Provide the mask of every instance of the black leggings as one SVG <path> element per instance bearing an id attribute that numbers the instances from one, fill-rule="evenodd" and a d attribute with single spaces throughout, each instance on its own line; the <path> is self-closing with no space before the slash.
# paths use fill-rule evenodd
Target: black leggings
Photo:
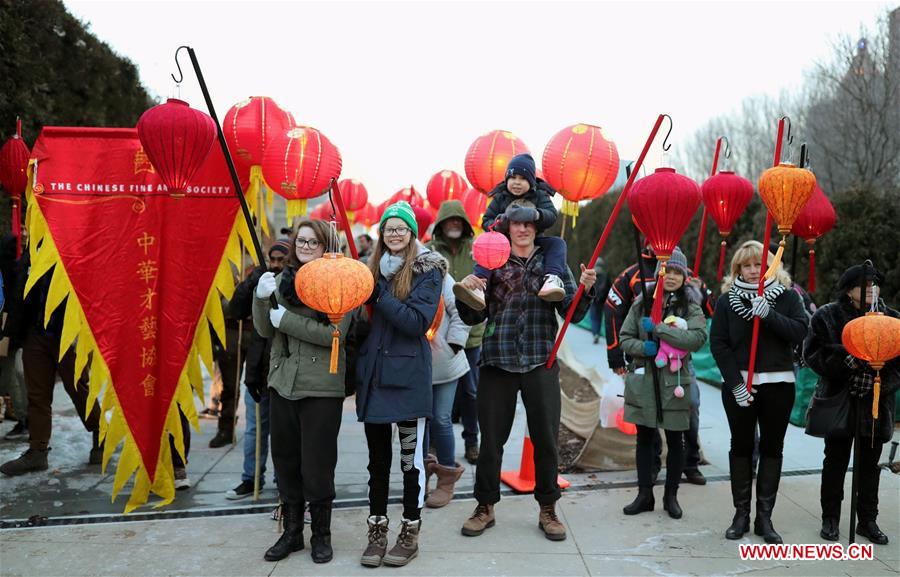
<path id="1" fill-rule="evenodd" d="M 403 478 L 403 517 L 408 520 L 418 520 L 424 503 L 425 477 L 423 455 L 418 445 L 424 434 L 425 418 L 396 423 L 399 431 L 401 467 Z M 364 427 L 369 451 L 369 493 L 370 515 L 386 516 L 390 483 L 390 473 L 392 458 L 392 425 L 365 423 Z"/>
<path id="2" fill-rule="evenodd" d="M 654 439 L 658 433 L 656 428 L 637 425 L 636 463 L 638 474 L 638 485 L 642 488 L 648 488 L 654 486 L 652 477 L 655 458 Z M 684 431 L 664 430 L 668 449 L 666 460 L 666 489 L 677 489 L 684 469 Z"/>
<path id="3" fill-rule="evenodd" d="M 782 458 L 783 443 L 795 397 L 795 383 L 780 382 L 757 385 L 753 403 L 748 407 L 742 407 L 738 405 L 731 390 L 726 387 L 722 388 L 723 402 L 731 433 L 731 453 L 734 457 L 751 458 L 754 451 L 755 434 L 757 423 L 759 427 L 759 453 L 762 458 Z"/>

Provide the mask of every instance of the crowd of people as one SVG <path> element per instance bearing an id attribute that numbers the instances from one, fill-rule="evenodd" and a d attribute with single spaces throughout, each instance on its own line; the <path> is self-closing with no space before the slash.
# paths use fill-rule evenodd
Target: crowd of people
<path id="1" fill-rule="evenodd" d="M 365 566 L 404 566 L 419 554 L 423 507 L 441 508 L 451 501 L 464 467 L 458 460 L 452 422 L 456 413 L 463 424 L 464 460 L 475 466 L 475 509 L 460 527 L 463 536 L 476 537 L 495 526 L 503 451 L 521 398 L 533 447 L 538 527 L 552 541 L 566 540 L 566 527 L 557 515 L 560 411 L 560 366 L 545 366 L 559 330 L 558 319 L 572 306 L 579 282 L 586 288 L 571 317 L 577 323 L 590 312 L 595 344 L 605 331 L 609 367 L 624 378 L 624 419 L 636 426 L 637 497 L 622 509 L 627 516 L 655 509 L 654 487 L 662 468 L 663 436 L 666 450 L 663 508 L 674 520 L 685 515 L 677 497 L 681 479 L 703 486 L 699 433 L 700 392 L 690 355 L 708 343 L 722 376 L 722 398 L 732 439 L 728 462 L 735 515 L 722 537 L 736 540 L 749 533 L 753 479 L 756 485 L 754 532 L 768 543 L 783 542 L 771 521 L 782 470 L 783 444 L 794 399 L 797 364 L 805 363 L 820 375 L 818 396 L 844 395 L 862 435 L 858 534 L 882 545 L 889 539 L 877 526 L 879 455 L 893 432 L 895 393 L 900 386 L 900 359 L 889 362 L 881 371 L 881 410 L 877 419 L 860 407 L 872 406 L 874 371 L 841 345 L 841 329 L 869 309 L 900 317 L 879 298 L 880 272 L 870 265 L 851 265 L 841 278 L 833 301 L 812 313 L 781 264 L 761 280 L 762 258 L 774 258 L 758 241 L 738 246 L 718 299 L 688 267 L 684 254 L 676 248 L 661 275 L 651 248 L 611 282 L 602 264 L 573 273 L 566 263 L 566 242 L 543 233 L 557 218 L 549 185 L 536 176 L 534 159 L 525 153 L 510 160 L 505 180 L 497 185 L 482 221 L 473 226 L 459 200 L 442 203 L 428 241 L 412 207 L 402 200 L 386 208 L 374 238 L 364 234 L 356 240 L 375 285 L 367 303 L 337 324 L 299 299 L 293 282 L 306 264 L 340 248 L 341 240 L 330 223 L 305 219 L 268 248 L 268 262 L 246 275 L 225 307 L 228 325 L 225 342 L 214 347 L 223 382 L 218 429 L 209 446 L 220 447 L 234 442 L 241 373 L 246 387 L 243 472 L 239 483 L 226 497 L 241 500 L 263 485 L 269 443 L 284 532 L 263 557 L 274 562 L 304 548 L 304 511 L 309 513 L 311 557 L 318 564 L 332 560 L 331 519 L 344 399 L 352 394 L 368 446 L 367 544 L 359 560 Z M 84 414 L 86 387 L 74 386 L 74 351 L 59 355 L 63 307 L 44 320 L 49 276 L 42 277 L 24 300 L 21 293 L 29 267 L 27 253 L 16 263 L 4 258 L 9 354 L 0 358 L 0 376 L 19 422 L 6 439 L 28 438 L 29 448 L 19 457 L 0 465 L 0 472 L 10 477 L 48 469 L 52 392 L 58 374 L 95 441 L 89 461 L 99 463 L 98 410 Z M 826 437 L 821 492 L 823 539 L 837 540 L 843 485 L 854 435 L 837 431 Z M 512 249 L 507 263 L 491 271 L 478 265 L 471 254 L 476 227 L 505 233 Z M 402 470 L 402 511 L 395 542 L 389 543 L 388 498 L 394 457 Z M 184 426 L 185 461 L 173 452 L 177 488 L 189 487 L 186 472 L 189 428 Z M 749 366 L 753 322 L 760 324 L 756 367 Z M 335 333 L 341 340 L 336 374 L 328 368 Z M 662 323 L 650 319 L 654 299 L 661 299 Z"/>

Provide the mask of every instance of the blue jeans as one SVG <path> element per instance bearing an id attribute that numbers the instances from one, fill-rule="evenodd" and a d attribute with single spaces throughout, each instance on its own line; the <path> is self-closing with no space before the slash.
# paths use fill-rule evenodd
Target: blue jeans
<path id="1" fill-rule="evenodd" d="M 477 407 L 477 395 L 479 370 L 478 363 L 480 358 L 481 346 L 465 349 L 470 369 L 468 373 L 459 379 L 459 411 L 463 427 L 462 435 L 466 448 L 473 446 L 477 447 L 479 433 Z"/>
<path id="2" fill-rule="evenodd" d="M 426 430 L 426 442 L 423 447 L 429 447 L 428 443 L 433 444 L 436 450 L 439 465 L 456 468 L 455 453 L 455 442 L 451 417 L 453 403 L 455 396 L 458 379 L 451 382 L 433 385 L 433 416 Z"/>
<path id="3" fill-rule="evenodd" d="M 601 334 L 603 329 L 604 320 L 603 315 L 604 315 L 605 301 L 598 299 L 594 299 L 590 305 L 589 314 L 592 335 L 598 338 Z"/>
<path id="4" fill-rule="evenodd" d="M 242 481 L 253 482 L 255 473 L 256 462 L 255 457 L 256 431 L 256 410 L 257 404 L 248 392 L 244 397 L 246 427 L 243 442 L 243 464 Z M 259 405 L 260 413 L 260 427 L 262 436 L 260 446 L 260 476 L 259 485 L 261 489 L 264 485 L 265 479 L 266 463 L 268 456 L 269 434 L 269 402 L 268 389 L 266 389 Z"/>

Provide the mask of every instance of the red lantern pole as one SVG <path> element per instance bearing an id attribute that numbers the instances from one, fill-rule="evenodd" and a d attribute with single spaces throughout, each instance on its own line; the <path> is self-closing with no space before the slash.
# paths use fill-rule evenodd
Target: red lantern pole
<path id="1" fill-rule="evenodd" d="M 757 296 L 763 296 L 764 290 L 765 277 L 768 267 L 768 248 L 771 238 L 772 214 L 767 211 L 766 223 L 764 233 L 763 252 Z M 760 318 L 755 315 L 753 323 L 750 354 L 748 368 L 748 376 L 746 385 L 748 392 L 751 391 L 758 344 Z M 778 166 L 781 157 L 785 120 L 790 121 L 788 117 L 784 116 L 779 120 L 777 132 L 777 137 L 773 162 L 773 166 Z"/>
<path id="2" fill-rule="evenodd" d="M 617 201 L 594 250 L 587 268 L 593 268 L 611 232 L 612 228 L 634 182 L 646 155 L 656 136 L 663 121 L 668 115 L 660 114 L 657 119 L 626 183 Z M 562 327 L 557 337 L 546 364 L 547 369 L 551 368 L 555 362 L 558 351 L 575 311 L 575 309 L 583 295 L 585 287 L 580 282 L 575 296 L 568 310 Z"/>
<path id="3" fill-rule="evenodd" d="M 707 226 L 708 212 L 704 203 L 697 246 L 693 269 L 693 274 L 699 277 L 700 266 L 705 238 L 705 234 Z M 717 172 L 718 163 L 721 146 L 722 141 L 724 137 L 719 137 L 716 142 L 712 167 L 710 171 L 710 177 L 714 176 Z"/>

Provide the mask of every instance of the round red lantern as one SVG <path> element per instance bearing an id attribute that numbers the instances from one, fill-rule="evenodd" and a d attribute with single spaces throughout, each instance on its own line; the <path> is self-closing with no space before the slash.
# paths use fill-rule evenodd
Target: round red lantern
<path id="1" fill-rule="evenodd" d="M 367 202 L 363 208 L 355 212 L 353 218 L 354 222 L 362 225 L 368 227 L 375 223 L 377 219 L 376 208 L 368 202 Z"/>
<path id="2" fill-rule="evenodd" d="M 574 229 L 579 209 L 579 202 L 596 198 L 607 192 L 615 181 L 619 170 L 619 157 L 616 146 L 612 141 L 606 139 L 600 127 L 586 124 L 577 124 L 563 129 L 554 135 L 545 147 L 541 162 L 544 179 L 565 198 L 561 212 L 572 217 L 572 225 Z"/>
<path id="3" fill-rule="evenodd" d="M 368 196 L 367 189 L 361 181 L 354 179 L 342 179 L 338 184 L 345 210 L 348 211 L 348 218 L 353 218 L 352 213 L 365 207 L 368 201 Z"/>
<path id="4" fill-rule="evenodd" d="M 263 174 L 267 183 L 274 191 L 287 200 L 287 218 L 289 225 L 295 217 L 306 213 L 306 200 L 319 196 L 329 189 L 331 179 L 340 177 L 342 161 L 339 151 L 320 131 L 311 127 L 300 126 L 274 137 L 267 146 L 263 161 Z"/>
<path id="5" fill-rule="evenodd" d="M 21 120 L 17 118 L 16 133 L 8 139 L 0 150 L 0 183 L 11 200 L 11 206 L 12 232 L 15 237 L 16 245 L 16 258 L 21 257 L 21 198 L 27 189 L 27 169 L 30 156 L 30 152 L 21 135 Z"/>
<path id="6" fill-rule="evenodd" d="M 632 215 L 639 228 L 653 248 L 657 259 L 661 264 L 651 316 L 655 323 L 661 322 L 662 310 L 662 300 L 661 296 L 662 278 L 665 273 L 665 264 L 690 223 L 701 202 L 701 194 L 698 185 L 692 179 L 676 173 L 675 169 L 666 167 L 657 169 L 654 173 L 637 181 L 632 188 L 627 200 Z"/>
<path id="7" fill-rule="evenodd" d="M 463 205 L 471 226 L 476 230 L 480 230 L 482 218 L 487 208 L 489 199 L 486 195 L 479 192 L 473 188 L 470 188 L 465 195 L 463 201 Z"/>
<path id="8" fill-rule="evenodd" d="M 429 204 L 436 210 L 440 208 L 441 203 L 447 200 L 462 200 L 464 194 L 467 190 L 468 186 L 464 178 L 459 174 L 451 170 L 443 170 L 433 175 L 430 179 L 426 188 L 426 193 Z"/>
<path id="9" fill-rule="evenodd" d="M 488 194 L 496 185 L 504 180 L 507 166 L 511 158 L 518 154 L 531 152 L 524 142 L 510 132 L 502 130 L 494 130 L 477 138 L 470 146 L 467 152 L 464 165 L 466 176 L 472 187 L 484 194 Z"/>
<path id="10" fill-rule="evenodd" d="M 317 220 L 331 220 L 332 215 L 331 208 L 331 204 L 327 201 L 318 205 L 309 212 L 309 218 Z"/>
<path id="11" fill-rule="evenodd" d="M 752 183 L 748 180 L 735 174 L 731 171 L 721 171 L 705 181 L 701 187 L 702 200 L 707 210 L 717 225 L 719 233 L 723 238 L 720 244 L 720 255 L 716 279 L 721 280 L 728 237 L 737 221 L 744 211 L 752 198 L 754 191 Z"/>
<path id="12" fill-rule="evenodd" d="M 808 246 L 809 254 L 809 271 L 808 292 L 815 292 L 816 288 L 815 279 L 815 254 L 814 245 L 817 239 L 832 229 L 836 222 L 836 214 L 832 205 L 820 187 L 816 185 L 812 196 L 803 208 L 794 223 L 791 232 L 797 236 L 803 238 Z"/>
<path id="13" fill-rule="evenodd" d="M 480 265 L 489 270 L 493 270 L 502 267 L 509 259 L 511 248 L 510 243 L 506 236 L 497 232 L 489 231 L 481 234 L 476 238 L 473 244 L 473 256 L 475 261 Z"/>
<path id="14" fill-rule="evenodd" d="M 171 98 L 164 104 L 154 106 L 142 114 L 137 124 L 137 131 L 141 144 L 151 163 L 167 187 L 170 194 L 183 195 L 188 184 L 206 160 L 216 139 L 217 131 L 216 124 L 210 116 L 189 106 L 187 102 Z"/>
<path id="15" fill-rule="evenodd" d="M 423 196 L 412 185 L 395 192 L 388 200 L 386 206 L 402 200 L 408 202 L 413 207 L 425 207 L 426 202 Z"/>

